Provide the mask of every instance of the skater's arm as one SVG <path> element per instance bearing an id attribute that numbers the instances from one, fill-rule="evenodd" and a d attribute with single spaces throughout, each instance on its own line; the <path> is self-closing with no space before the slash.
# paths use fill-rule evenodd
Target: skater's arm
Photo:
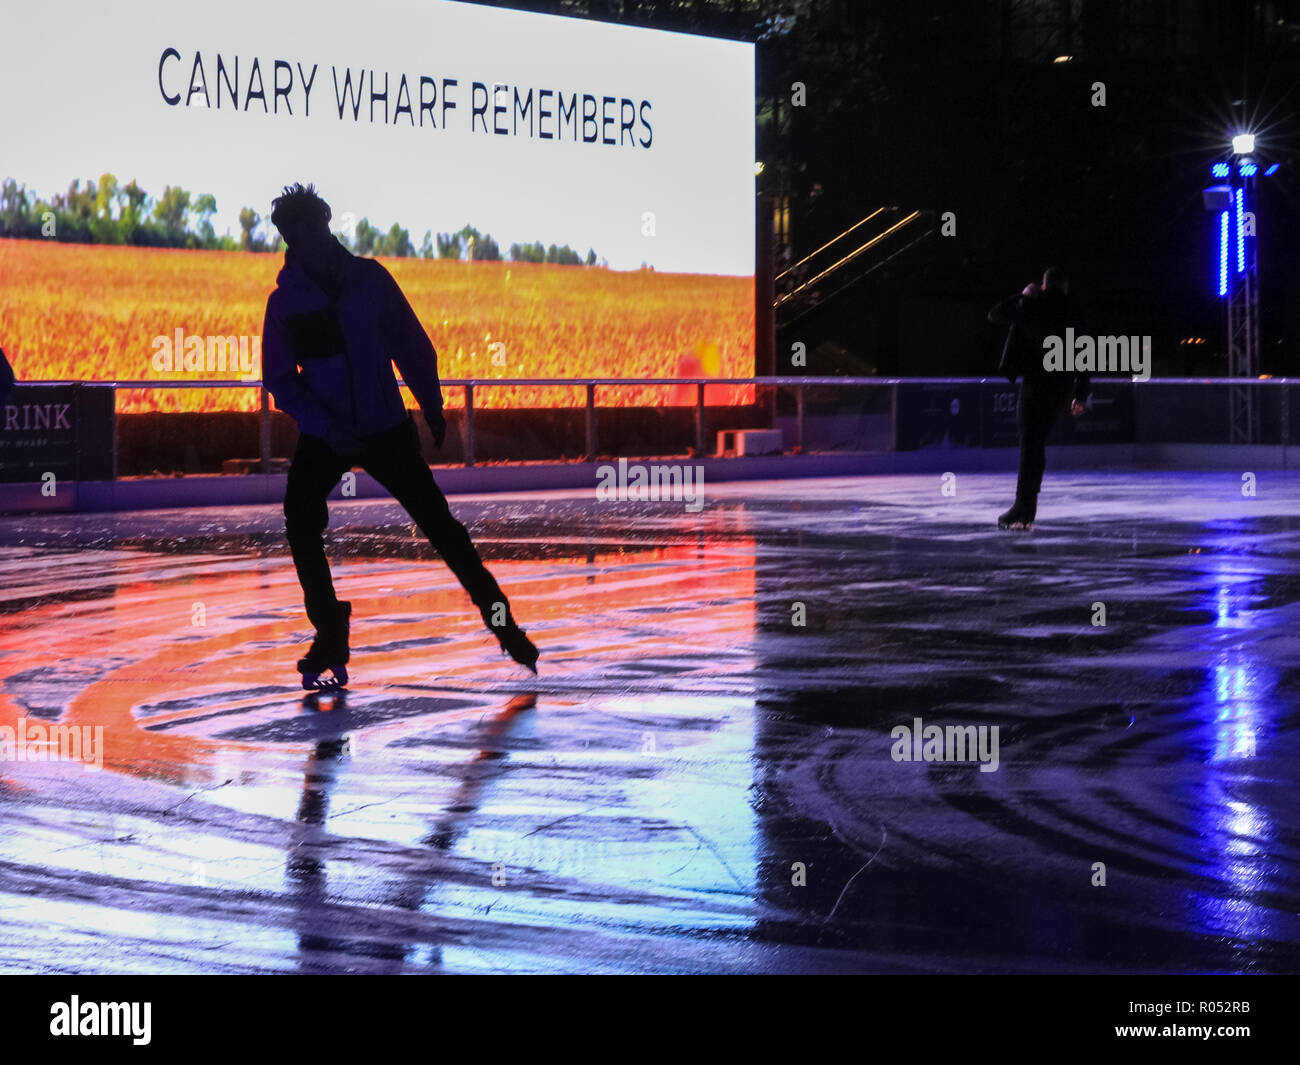
<path id="1" fill-rule="evenodd" d="M 392 357 L 400 372 L 404 383 L 411 391 L 427 418 L 439 416 L 443 409 L 443 401 L 437 369 L 437 353 L 429 337 L 394 278 L 380 265 L 389 296 L 389 311 L 385 319 Z"/>
<path id="2" fill-rule="evenodd" d="M 1020 323 L 1022 319 L 1021 294 L 1016 295 L 999 303 L 989 311 L 987 316 L 989 321 L 994 324 L 1004 326 L 1012 326 Z"/>
<path id="3" fill-rule="evenodd" d="M 268 303 L 263 330 L 262 356 L 263 362 L 263 382 L 274 398 L 277 407 L 294 418 L 301 432 L 324 438 L 328 436 L 329 416 L 317 399 L 304 384 L 295 358 L 289 333 Z"/>
<path id="4" fill-rule="evenodd" d="M 1079 404 L 1086 404 L 1091 390 L 1091 375 L 1087 373 L 1076 373 L 1074 380 L 1073 401 Z M 1074 329 L 1076 336 L 1094 336 L 1090 319 L 1077 310 L 1072 315 L 1071 325 Z"/>

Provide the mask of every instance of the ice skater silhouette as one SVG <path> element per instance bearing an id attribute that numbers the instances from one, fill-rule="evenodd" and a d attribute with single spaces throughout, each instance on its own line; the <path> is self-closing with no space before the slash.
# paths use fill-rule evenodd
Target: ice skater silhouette
<path id="1" fill-rule="evenodd" d="M 2 348 L 0 348 L 0 404 L 4 403 L 15 386 L 16 380 L 11 366 Z"/>
<path id="2" fill-rule="evenodd" d="M 1021 293 L 998 304 L 988 314 L 989 322 L 1010 327 L 999 368 L 1012 383 L 1022 376 L 1017 412 L 1020 451 L 1017 489 L 1014 505 L 997 519 L 1000 529 L 1030 529 L 1036 517 L 1037 500 L 1045 467 L 1047 437 L 1069 399 L 1072 414 L 1077 417 L 1085 411 L 1090 388 L 1090 375 L 1049 371 L 1043 366 L 1044 338 L 1055 335 L 1064 338 L 1066 327 L 1074 326 L 1076 333 L 1086 333 L 1075 302 L 1069 294 L 1066 274 L 1059 266 L 1046 269 L 1041 286 L 1031 282 Z"/>
<path id="3" fill-rule="evenodd" d="M 344 473 L 356 464 L 371 474 L 407 511 L 467 591 L 506 654 L 535 673 L 539 651 L 515 621 L 506 596 L 483 563 L 464 526 L 456 520 L 420 453 L 416 425 L 405 407 L 393 370 L 394 361 L 418 402 L 439 448 L 447 433 L 435 349 L 394 279 L 380 263 L 352 255 L 329 232 L 330 209 L 310 185 L 294 184 L 273 201 L 271 219 L 288 246 L 275 289 L 268 298 L 263 334 L 263 378 L 278 407 L 294 417 L 301 434 L 288 474 L 285 501 L 286 531 L 315 639 L 298 666 L 306 689 L 342 686 L 347 682 L 349 603 L 337 599 L 321 535 L 328 522 L 327 497 Z M 333 679 L 320 679 L 328 669 Z"/>

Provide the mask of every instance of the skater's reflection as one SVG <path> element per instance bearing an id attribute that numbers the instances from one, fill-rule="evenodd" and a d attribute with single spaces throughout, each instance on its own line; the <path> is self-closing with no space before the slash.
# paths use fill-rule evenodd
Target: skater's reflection
<path id="1" fill-rule="evenodd" d="M 288 850 L 286 870 L 298 939 L 299 967 L 304 973 L 362 968 L 369 972 L 401 972 L 413 952 L 423 947 L 421 966 L 441 963 L 441 943 L 415 919 L 385 919 L 388 911 L 419 913 L 431 889 L 442 880 L 481 876 L 476 867 L 470 873 L 463 862 L 448 863 L 441 855 L 429 854 L 424 858 L 398 854 L 392 858 L 402 866 L 390 889 L 366 905 L 364 921 L 352 905 L 329 898 L 327 864 L 330 857 L 352 861 L 347 842 L 326 829 L 332 791 L 350 757 L 350 740 L 343 732 L 347 722 L 346 712 L 338 716 L 333 736 L 318 741 L 305 766 L 302 792 Z M 535 692 L 512 697 L 503 709 L 485 718 L 477 735 L 477 750 L 459 772 L 460 784 L 419 844 L 443 852 L 450 851 L 480 806 L 486 786 L 501 773 L 501 744 L 515 718 L 536 705 Z M 331 705 L 330 699 L 312 693 L 303 704 L 317 711 Z M 346 693 L 332 696 L 332 712 L 346 711 Z M 373 959 L 372 964 L 358 964 L 357 958 Z"/>
<path id="2" fill-rule="evenodd" d="M 315 934 L 314 929 L 329 922 L 319 919 L 326 887 L 325 864 L 318 855 L 328 845 L 323 827 L 328 810 L 329 796 L 338 772 L 340 756 L 346 748 L 346 740 L 341 738 L 318 742 L 307 763 L 295 827 L 291 834 L 286 871 L 288 880 L 294 887 L 295 913 L 298 919 L 300 957 L 316 958 L 335 951 L 346 951 L 346 942 Z"/>

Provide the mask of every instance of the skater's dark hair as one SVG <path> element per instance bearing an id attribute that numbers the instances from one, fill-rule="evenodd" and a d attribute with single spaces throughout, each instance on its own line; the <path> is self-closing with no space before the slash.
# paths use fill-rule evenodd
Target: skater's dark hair
<path id="1" fill-rule="evenodd" d="M 1045 271 L 1043 275 L 1043 285 L 1047 288 L 1064 290 L 1068 285 L 1068 276 L 1066 270 L 1060 266 L 1050 266 Z"/>
<path id="2" fill-rule="evenodd" d="M 295 235 L 304 224 L 328 224 L 332 216 L 331 208 L 317 193 L 312 184 L 295 183 L 284 187 L 282 195 L 273 199 L 270 219 L 288 244 L 292 244 Z"/>

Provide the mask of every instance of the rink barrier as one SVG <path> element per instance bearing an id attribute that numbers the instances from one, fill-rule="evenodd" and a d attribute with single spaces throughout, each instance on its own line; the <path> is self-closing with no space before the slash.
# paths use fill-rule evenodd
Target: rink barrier
<path id="1" fill-rule="evenodd" d="M 475 394 L 494 387 L 567 387 L 583 389 L 585 413 L 584 461 L 596 461 L 599 447 L 597 427 L 598 389 L 641 386 L 695 386 L 694 445 L 696 456 L 708 455 L 706 392 L 707 386 L 754 386 L 773 390 L 769 401 L 757 401 L 756 406 L 768 405 L 767 422 L 791 422 L 792 448 L 800 453 L 808 450 L 808 388 L 855 388 L 888 389 L 888 439 L 882 451 L 910 450 L 933 445 L 912 443 L 900 449 L 900 389 L 908 400 L 927 390 L 937 393 L 994 389 L 1004 398 L 1018 387 L 996 377 L 959 378 L 935 377 L 754 376 L 748 377 L 449 378 L 440 381 L 444 387 L 465 389 L 463 467 L 476 465 Z M 1280 441 L 1284 451 L 1290 440 L 1288 378 L 1154 378 L 1138 383 L 1126 377 L 1094 377 L 1095 390 L 1120 390 L 1131 395 L 1135 421 L 1141 384 L 1146 389 L 1174 386 L 1218 387 L 1226 389 L 1231 404 L 1239 390 L 1252 397 L 1256 389 L 1282 388 L 1278 396 Z M 97 389 L 259 388 L 259 467 L 263 475 L 272 472 L 270 395 L 260 380 L 197 380 L 37 381 L 19 381 L 23 389 L 92 386 Z M 794 392 L 794 417 L 778 418 L 775 412 L 780 391 Z M 1003 434 L 1014 434 L 1014 411 L 1003 409 Z M 116 433 L 112 434 L 111 478 L 117 477 Z M 1248 403 L 1252 418 L 1257 420 L 1262 404 Z M 1006 446 L 1006 439 L 983 441 L 982 446 Z M 1235 437 L 1222 443 L 1258 443 L 1252 435 L 1241 442 Z"/>

